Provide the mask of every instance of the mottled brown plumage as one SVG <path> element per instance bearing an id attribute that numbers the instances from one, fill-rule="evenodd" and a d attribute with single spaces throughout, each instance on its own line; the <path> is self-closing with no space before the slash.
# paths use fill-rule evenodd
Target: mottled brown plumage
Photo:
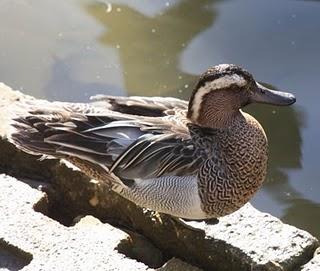
<path id="1" fill-rule="evenodd" d="M 172 98 L 120 97 L 100 96 L 95 98 L 93 103 L 87 104 L 53 103 L 37 104 L 37 102 L 22 105 L 17 102 L 17 107 L 12 109 L 16 114 L 12 125 L 15 129 L 10 138 L 16 146 L 29 153 L 66 159 L 74 164 L 91 177 L 108 183 L 111 189 L 138 205 L 175 216 L 192 219 L 203 219 L 222 216 L 237 210 L 247 202 L 262 184 L 266 174 L 268 148 L 265 133 L 256 119 L 240 110 L 244 106 L 253 102 L 287 105 L 294 103 L 296 99 L 291 94 L 269 90 L 257 83 L 249 73 L 238 66 L 225 64 L 211 68 L 201 76 L 190 98 L 189 104 L 185 101 Z"/>
<path id="2" fill-rule="evenodd" d="M 230 128 L 225 131 L 218 132 L 216 137 L 217 147 L 216 157 L 206 161 L 199 171 L 198 186 L 203 210 L 210 216 L 217 217 L 223 216 L 233 212 L 243 206 L 252 196 L 262 184 L 266 174 L 268 156 L 267 141 L 264 131 L 258 122 L 251 116 L 245 113 L 242 113 L 234 119 Z"/>

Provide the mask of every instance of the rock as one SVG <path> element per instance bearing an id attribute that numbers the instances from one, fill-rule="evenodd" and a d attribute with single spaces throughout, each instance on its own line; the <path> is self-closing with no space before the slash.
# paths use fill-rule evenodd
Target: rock
<path id="1" fill-rule="evenodd" d="M 75 217 L 89 214 L 99 218 L 102 222 L 107 222 L 130 229 L 129 233 L 131 240 L 135 240 L 133 235 L 138 232 L 169 257 L 177 257 L 207 270 L 288 270 L 294 270 L 311 259 L 313 253 L 319 245 L 318 241 L 308 233 L 291 226 L 284 224 L 278 219 L 255 209 L 249 204 L 232 214 L 220 219 L 218 224 L 213 225 L 203 222 L 190 222 L 182 223 L 167 215 L 160 214 L 140 208 L 109 190 L 104 183 L 91 180 L 79 171 L 75 170 L 56 160 L 40 161 L 35 157 L 20 152 L 5 140 L 1 140 L 0 145 L 2 152 L 0 156 L 0 169 L 14 176 L 27 177 L 41 181 L 48 196 L 49 203 L 46 212 L 49 216 L 69 226 Z M 0 132 L 5 137 L 6 131 Z M 20 99 L 28 100 L 29 96 Z M 1 110 L 1 97 L 0 99 L 0 112 Z M 32 100 L 33 104 L 38 101 Z"/>
<path id="2" fill-rule="evenodd" d="M 0 200 L 0 239 L 5 241 L 12 246 L 32 255 L 32 262 L 23 269 L 26 270 L 92 270 L 96 269 L 101 270 L 148 270 L 147 266 L 134 260 L 130 259 L 119 253 L 116 249 L 118 244 L 124 239 L 128 237 L 125 233 L 107 224 L 103 224 L 97 219 L 86 218 L 82 220 L 74 227 L 65 227 L 59 223 L 40 213 L 33 210 L 33 205 L 42 200 L 45 195 L 41 192 L 31 188 L 27 185 L 17 181 L 13 178 L 4 175 L 0 175 L 0 185 L 1 189 Z M 90 222 L 92 219 L 94 223 Z"/>
<path id="3" fill-rule="evenodd" d="M 320 269 L 320 248 L 319 248 L 315 251 L 314 256 L 309 262 L 302 266 L 301 271 L 319 271 Z"/>
<path id="4" fill-rule="evenodd" d="M 162 267 L 156 270 L 163 271 L 174 271 L 178 270 L 189 271 L 200 271 L 202 270 L 198 268 L 190 265 L 176 258 L 172 258 L 174 259 L 171 259 Z"/>
<path id="5" fill-rule="evenodd" d="M 66 227 L 39 212 L 34 211 L 33 206 L 40 206 L 45 207 L 46 198 L 45 194 L 11 177 L 1 174 L 0 177 L 0 187 L 1 191 L 0 198 L 0 269 L 19 270 L 23 267 L 26 270 L 155 270 L 142 263 L 129 258 L 124 254 L 119 252 L 119 245 L 125 240 L 129 238 L 128 234 L 107 224 L 104 224 L 96 218 L 91 216 L 86 216 L 80 219 L 78 223 L 71 227 Z M 160 270 L 174 270 L 167 267 L 174 266 L 176 270 L 200 270 L 180 260 L 174 263 L 170 261 L 163 266 Z"/>
<path id="6" fill-rule="evenodd" d="M 268 214 L 258 211 L 249 204 L 246 204 L 241 210 L 223 218 L 219 219 L 219 223 L 214 225 L 208 225 L 204 223 L 190 222 L 189 225 L 205 230 L 206 238 L 211 245 L 219 240 L 224 242 L 227 250 L 220 252 L 220 257 L 242 258 L 242 267 L 238 265 L 239 270 L 245 270 L 247 264 L 252 264 L 252 270 L 294 270 L 302 264 L 305 259 L 309 258 L 312 252 L 318 245 L 316 239 L 306 232 L 289 225 L 283 223 L 278 219 Z M 212 263 L 218 260 L 211 257 Z M 231 245 L 234 249 L 227 252 Z M 236 270 L 236 265 L 232 268 Z M 207 256 L 210 257 L 210 251 Z"/>

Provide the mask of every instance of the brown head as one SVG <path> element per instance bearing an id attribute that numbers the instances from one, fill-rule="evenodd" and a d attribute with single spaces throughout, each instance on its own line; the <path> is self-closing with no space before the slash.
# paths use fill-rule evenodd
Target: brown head
<path id="1" fill-rule="evenodd" d="M 256 82 L 250 73 L 238 66 L 230 64 L 222 64 L 208 69 L 200 78 L 194 89 L 190 98 L 187 116 L 192 122 L 204 127 L 221 128 L 227 127 L 239 113 L 241 108 L 251 103 L 264 103 L 276 105 L 289 105 L 294 103 L 296 99 L 293 95 L 289 93 L 271 90 L 263 86 Z"/>

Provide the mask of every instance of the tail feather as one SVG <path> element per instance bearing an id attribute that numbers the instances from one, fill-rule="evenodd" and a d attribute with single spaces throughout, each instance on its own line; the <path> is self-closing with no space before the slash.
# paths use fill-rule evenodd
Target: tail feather
<path id="1" fill-rule="evenodd" d="M 102 150 L 106 149 L 106 142 L 97 136 L 94 138 L 90 138 L 90 135 L 82 135 L 75 130 L 92 128 L 92 126 L 83 121 L 78 120 L 74 121 L 70 119 L 63 121 L 59 116 L 37 115 L 29 115 L 27 116 L 20 116 L 12 120 L 11 126 L 13 129 L 12 133 L 8 135 L 8 139 L 18 148 L 32 155 L 40 155 L 44 158 L 59 158 L 67 160 L 85 172 L 89 177 L 99 179 L 110 184 L 111 186 L 118 185 L 123 185 L 119 179 L 110 175 L 107 165 L 113 162 L 112 156 Z"/>
<path id="2" fill-rule="evenodd" d="M 53 156 L 55 151 L 52 145 L 44 141 L 44 137 L 53 132 L 48 129 L 45 129 L 45 125 L 39 121 L 39 119 L 28 117 L 24 118 L 20 117 L 13 120 L 11 127 L 15 130 L 10 134 L 8 136 L 9 140 L 16 146 L 20 149 L 28 153 L 35 155 L 46 155 Z"/>
<path id="3" fill-rule="evenodd" d="M 110 157 L 105 151 L 106 142 L 104 142 L 98 137 L 90 138 L 90 135 L 83 135 L 76 131 L 79 130 L 78 124 L 81 124 L 82 128 L 88 128 L 88 125 L 83 124 L 78 120 L 76 125 L 76 123 L 70 120 L 63 122 L 58 117 L 52 118 L 45 116 L 30 115 L 25 117 L 19 117 L 13 120 L 12 126 L 15 130 L 9 137 L 10 141 L 16 145 L 19 148 L 29 153 L 39 155 L 47 155 L 59 158 L 65 158 L 67 153 L 77 153 L 82 152 L 81 158 L 88 158 L 91 162 L 95 159 L 100 162 L 107 164 L 111 162 Z"/>
<path id="4" fill-rule="evenodd" d="M 12 119 L 11 127 L 14 129 L 9 136 L 9 140 L 20 149 L 33 155 L 41 155 L 47 158 L 62 158 L 70 160 L 70 157 L 76 157 L 79 165 L 80 160 L 96 164 L 107 170 L 113 163 L 117 156 L 121 154 L 124 149 L 131 144 L 133 139 L 129 136 L 138 136 L 142 133 L 137 127 L 129 128 L 126 135 L 119 133 L 118 128 L 112 126 L 113 118 L 106 116 L 96 116 L 69 112 L 60 107 L 53 110 L 48 109 L 44 110 L 39 109 L 35 110 L 31 110 L 27 113 L 21 114 Z M 103 133 L 96 131 L 95 127 L 105 127 L 111 123 L 110 127 L 102 129 Z M 139 132 L 135 132 L 134 130 L 139 130 Z"/>

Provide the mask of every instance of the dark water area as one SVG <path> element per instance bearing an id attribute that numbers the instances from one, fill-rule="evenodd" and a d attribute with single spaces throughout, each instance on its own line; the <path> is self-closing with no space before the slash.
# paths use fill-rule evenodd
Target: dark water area
<path id="1" fill-rule="evenodd" d="M 157 1 L 137 0 L 100 1 L 80 0 L 56 1 L 43 0 L 39 1 L 26 0 L 16 1 L 2 0 L 0 6 L 0 80 L 12 87 L 40 98 L 46 98 L 50 100 L 87 101 L 91 95 L 100 93 L 114 95 L 171 96 L 187 99 L 198 76 L 210 66 L 222 63 L 233 63 L 241 65 L 252 73 L 258 81 L 271 85 L 276 89 L 292 91 L 296 96 L 298 101 L 293 107 L 250 106 L 245 109 L 256 117 L 266 130 L 270 144 L 270 159 L 267 179 L 263 187 L 251 202 L 258 209 L 271 213 L 286 222 L 307 230 L 320 238 L 320 171 L 319 166 L 320 144 L 320 89 L 320 1 L 278 0 L 260 1 L 254 0 L 196 0 Z"/>

